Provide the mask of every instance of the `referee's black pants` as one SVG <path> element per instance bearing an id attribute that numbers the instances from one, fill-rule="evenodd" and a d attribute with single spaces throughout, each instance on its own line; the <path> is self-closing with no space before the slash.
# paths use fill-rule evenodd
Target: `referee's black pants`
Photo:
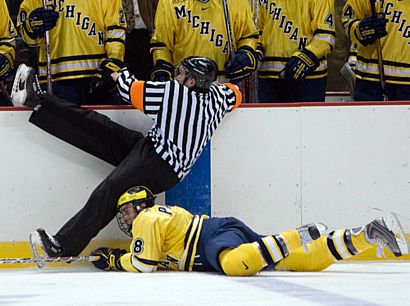
<path id="1" fill-rule="evenodd" d="M 90 196 L 84 207 L 59 230 L 56 237 L 62 245 L 64 256 L 76 256 L 85 248 L 91 239 L 115 217 L 118 198 L 128 189 L 137 185 L 142 185 L 147 187 L 155 194 L 168 190 L 180 181 L 169 164 L 158 156 L 152 144 L 140 133 L 124 127 L 112 121 L 106 116 L 92 110 L 87 110 L 54 96 L 46 96 L 39 110 L 33 112 L 29 121 L 49 133 L 111 164 L 116 167 L 96 188 Z"/>

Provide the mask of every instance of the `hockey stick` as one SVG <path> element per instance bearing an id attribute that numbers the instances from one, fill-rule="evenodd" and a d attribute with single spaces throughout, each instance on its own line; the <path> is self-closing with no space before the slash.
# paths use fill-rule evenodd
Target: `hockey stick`
<path id="1" fill-rule="evenodd" d="M 249 97 L 247 101 L 248 103 L 252 102 L 257 103 L 258 98 L 256 90 L 258 87 L 258 85 L 257 72 L 252 73 L 246 80 L 245 78 L 245 91 L 248 92 Z M 259 0 L 250 0 L 251 8 L 253 15 L 253 20 L 256 27 L 259 33 L 258 22 L 259 4 Z"/>
<path id="2" fill-rule="evenodd" d="M 235 56 L 235 51 L 233 39 L 233 34 L 230 20 L 230 16 L 228 6 L 228 0 L 222 0 L 224 13 L 225 20 L 225 24 L 228 37 L 228 54 L 229 61 L 233 61 Z M 244 88 L 245 92 L 245 97 L 244 102 L 248 102 L 249 98 L 249 90 L 247 90 L 247 79 L 244 79 L 246 80 L 240 82 L 239 86 L 240 88 Z"/>
<path id="3" fill-rule="evenodd" d="M 376 43 L 377 56 L 379 75 L 380 79 L 380 83 L 382 91 L 383 101 L 388 101 L 388 98 L 386 88 L 385 74 L 384 69 L 382 53 L 380 38 L 378 39 L 377 39 L 375 43 Z M 376 6 L 375 5 L 376 0 L 368 0 L 370 1 L 372 16 L 377 18 Z"/>
<path id="4" fill-rule="evenodd" d="M 12 264 L 23 263 L 36 263 L 37 267 L 41 269 L 47 264 L 45 263 L 64 262 L 68 263 L 75 262 L 90 262 L 99 260 L 100 256 L 79 256 L 57 257 L 50 257 L 40 254 L 39 249 L 44 253 L 43 246 L 40 238 L 37 232 L 32 232 L 29 236 L 29 241 L 32 251 L 34 258 L 8 258 L 0 259 L 0 263 L 8 263 Z"/>
<path id="5" fill-rule="evenodd" d="M 47 257 L 41 258 L 43 257 L 35 258 L 0 258 L 0 264 L 23 264 L 36 263 L 39 268 L 41 268 L 47 263 L 54 263 L 59 262 L 72 263 L 87 262 L 91 262 L 99 260 L 100 256 L 71 256 L 69 257 Z M 40 262 L 41 266 L 38 265 Z"/>
<path id="6" fill-rule="evenodd" d="M 229 13 L 227 0 L 222 0 L 223 4 L 224 14 L 225 20 L 225 24 L 228 37 L 228 57 L 231 61 L 234 59 L 235 53 L 234 47 L 232 30 Z"/>
<path id="7" fill-rule="evenodd" d="M 48 92 L 51 96 L 53 93 L 52 84 L 51 67 L 51 63 L 50 44 L 49 31 L 46 31 L 45 35 L 46 53 L 47 73 L 47 84 Z M 46 8 L 47 8 L 46 0 L 42 0 L 43 7 Z"/>

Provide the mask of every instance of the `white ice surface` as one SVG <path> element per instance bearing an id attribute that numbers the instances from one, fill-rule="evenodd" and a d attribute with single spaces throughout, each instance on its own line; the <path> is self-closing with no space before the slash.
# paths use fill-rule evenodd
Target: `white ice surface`
<path id="1" fill-rule="evenodd" d="M 361 262 L 351 263 L 335 264 L 323 272 L 307 273 L 283 272 L 263 272 L 253 277 L 229 277 L 212 273 L 160 272 L 149 274 L 140 274 L 99 271 L 90 266 L 69 265 L 69 267 L 36 269 L 0 269 L 0 305 L 179 305 L 401 305 L 410 305 L 410 262 Z"/>

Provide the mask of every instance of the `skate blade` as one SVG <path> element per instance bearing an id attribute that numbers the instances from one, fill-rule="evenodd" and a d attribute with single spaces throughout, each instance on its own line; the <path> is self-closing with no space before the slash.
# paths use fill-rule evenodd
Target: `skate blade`
<path id="1" fill-rule="evenodd" d="M 41 259 L 36 261 L 36 263 L 37 267 L 41 269 L 42 268 L 46 265 L 46 262 L 41 260 L 47 257 L 45 254 L 44 250 L 39 234 L 36 232 L 32 232 L 29 236 L 29 240 L 33 255 L 34 259 Z"/>
<path id="2" fill-rule="evenodd" d="M 407 241 L 406 234 L 404 231 L 402 226 L 399 220 L 399 215 L 396 213 L 392 212 L 384 219 L 385 225 L 386 223 L 387 228 L 393 232 L 396 238 L 396 241 L 398 245 L 402 255 L 409 254 L 409 242 Z"/>

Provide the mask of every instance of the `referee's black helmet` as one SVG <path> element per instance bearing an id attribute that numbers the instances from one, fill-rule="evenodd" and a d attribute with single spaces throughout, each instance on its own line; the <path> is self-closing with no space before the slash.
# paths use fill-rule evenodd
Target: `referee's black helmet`
<path id="1" fill-rule="evenodd" d="M 176 75 L 178 74 L 181 67 L 185 68 L 186 72 L 186 78 L 191 76 L 195 78 L 196 83 L 193 90 L 204 91 L 208 91 L 212 84 L 212 83 L 216 81 L 217 73 L 217 66 L 214 60 L 207 57 L 191 56 L 184 59 L 177 68 Z"/>

